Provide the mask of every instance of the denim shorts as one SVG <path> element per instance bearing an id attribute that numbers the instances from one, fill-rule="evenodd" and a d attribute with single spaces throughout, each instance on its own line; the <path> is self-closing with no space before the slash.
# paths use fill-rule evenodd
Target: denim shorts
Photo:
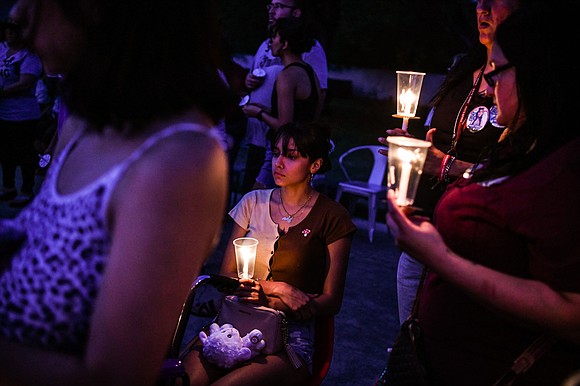
<path id="1" fill-rule="evenodd" d="M 294 351 L 302 360 L 306 365 L 310 374 L 312 374 L 315 327 L 314 320 L 308 321 L 288 321 L 288 340 L 290 345 Z"/>

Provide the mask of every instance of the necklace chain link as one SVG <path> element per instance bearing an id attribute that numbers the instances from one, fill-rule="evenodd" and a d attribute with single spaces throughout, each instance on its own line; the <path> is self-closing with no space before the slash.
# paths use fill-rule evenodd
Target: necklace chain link
<path id="1" fill-rule="evenodd" d="M 278 207 L 280 212 L 280 203 L 281 203 L 283 209 L 287 216 L 283 216 L 281 212 L 280 213 L 282 216 L 282 220 L 285 221 L 290 224 L 293 220 L 300 212 L 304 210 L 306 206 L 310 201 L 313 195 L 313 191 L 312 190 L 306 201 L 300 207 L 297 211 L 292 214 L 290 214 L 288 210 L 285 208 L 282 196 L 282 192 L 281 190 L 279 191 L 280 199 Z"/>

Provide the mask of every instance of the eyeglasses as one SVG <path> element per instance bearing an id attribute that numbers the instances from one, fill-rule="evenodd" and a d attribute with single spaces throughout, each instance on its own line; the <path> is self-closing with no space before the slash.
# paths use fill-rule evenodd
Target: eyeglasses
<path id="1" fill-rule="evenodd" d="M 514 66 L 510 63 L 506 64 L 498 67 L 494 70 L 490 72 L 483 74 L 485 80 L 488 84 L 491 87 L 495 87 L 496 80 L 495 78 L 502 72 Z"/>
<path id="2" fill-rule="evenodd" d="M 295 9 L 298 7 L 286 5 L 281 3 L 271 3 L 266 6 L 267 11 L 275 10 L 276 11 L 283 9 L 287 9 L 287 8 L 291 9 Z"/>

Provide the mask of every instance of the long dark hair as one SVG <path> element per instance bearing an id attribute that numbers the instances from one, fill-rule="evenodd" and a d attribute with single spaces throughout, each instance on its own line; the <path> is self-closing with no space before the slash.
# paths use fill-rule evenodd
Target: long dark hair
<path id="1" fill-rule="evenodd" d="M 526 169 L 553 151 L 580 134 L 577 121 L 572 118 L 577 104 L 576 98 L 580 85 L 577 74 L 577 64 L 569 58 L 568 28 L 574 24 L 580 8 L 576 0 L 560 0 L 557 4 L 538 4 L 518 10 L 508 17 L 498 28 L 496 35 L 496 42 L 501 48 L 506 58 L 515 68 L 516 80 L 516 90 L 519 102 L 520 110 L 525 116 L 525 122 L 520 126 L 508 125 L 509 133 L 505 140 L 498 143 L 487 157 L 486 166 L 474 174 L 474 180 L 479 181 L 506 175 L 513 175 Z"/>
<path id="2" fill-rule="evenodd" d="M 87 41 L 79 60 L 65 76 L 63 84 L 63 99 L 70 111 L 81 116 L 91 124 L 91 128 L 98 131 L 108 125 L 129 135 L 136 133 L 148 123 L 175 115 L 196 107 L 207 114 L 215 121 L 222 119 L 227 104 L 235 101 L 217 74 L 219 35 L 213 2 L 209 0 L 50 0 L 57 4 L 68 19 L 82 29 Z M 38 0 L 36 6 L 42 6 Z"/>
<path id="3" fill-rule="evenodd" d="M 486 47 L 480 43 L 477 33 L 472 40 L 472 41 L 466 54 L 460 56 L 450 67 L 449 71 L 442 84 L 432 98 L 429 104 L 432 107 L 436 107 L 445 96 L 459 84 L 467 78 L 472 78 L 472 75 L 475 70 L 482 67 L 486 62 L 487 55 L 486 52 Z"/>

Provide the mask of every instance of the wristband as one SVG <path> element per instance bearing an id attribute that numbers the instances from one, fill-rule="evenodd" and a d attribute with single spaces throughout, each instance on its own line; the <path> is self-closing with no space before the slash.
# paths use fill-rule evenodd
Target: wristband
<path id="1" fill-rule="evenodd" d="M 263 121 L 263 118 L 264 110 L 260 110 L 257 114 L 256 117 L 259 121 Z"/>
<path id="2" fill-rule="evenodd" d="M 456 159 L 456 157 L 449 154 L 446 154 L 443 158 L 441 163 L 440 170 L 439 181 L 444 182 L 449 182 L 449 174 L 451 167 L 453 163 Z"/>

